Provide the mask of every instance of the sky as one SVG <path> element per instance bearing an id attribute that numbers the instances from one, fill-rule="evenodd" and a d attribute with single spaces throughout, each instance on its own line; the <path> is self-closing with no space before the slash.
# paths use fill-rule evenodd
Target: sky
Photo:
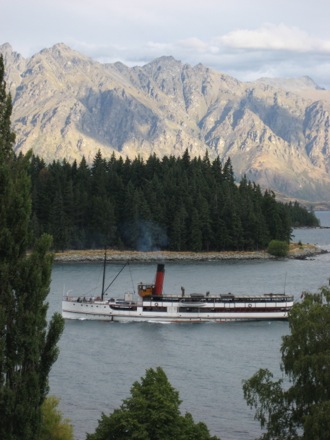
<path id="1" fill-rule="evenodd" d="M 276 77 L 287 78 L 310 76 L 320 86 L 330 90 L 330 0 L 324 0 L 139 0 L 0 0 L 0 44 L 9 43 L 15 51 L 27 58 L 45 48 L 62 43 L 100 62 L 122 62 L 128 66 L 143 65 L 161 56 L 171 56 L 184 63 L 195 65 L 199 63 L 244 81 L 252 81 L 261 77 Z"/>

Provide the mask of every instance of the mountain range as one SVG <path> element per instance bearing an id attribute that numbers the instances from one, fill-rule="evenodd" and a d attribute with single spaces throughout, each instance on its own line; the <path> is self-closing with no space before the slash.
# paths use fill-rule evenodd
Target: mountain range
<path id="1" fill-rule="evenodd" d="M 47 162 L 55 160 L 79 161 L 84 157 L 91 164 L 99 149 L 105 159 L 113 155 L 132 158 L 139 156 L 146 159 L 153 153 L 159 157 L 183 154 L 187 149 L 191 157 L 208 155 L 211 160 L 219 156 L 222 162 L 230 158 L 237 181 L 244 175 L 265 189 L 271 189 L 282 199 L 293 199 L 317 207 L 330 206 L 330 154 L 329 133 L 330 91 L 322 89 L 309 78 L 261 78 L 253 82 L 244 82 L 200 64 L 193 66 L 181 62 L 169 56 L 159 58 L 143 66 L 129 67 L 121 63 L 103 64 L 85 56 L 61 43 L 42 50 L 29 58 L 25 58 L 13 50 L 9 43 L 0 45 L 0 52 L 4 56 L 7 87 L 13 98 L 12 126 L 16 134 L 16 152 L 31 150 Z"/>

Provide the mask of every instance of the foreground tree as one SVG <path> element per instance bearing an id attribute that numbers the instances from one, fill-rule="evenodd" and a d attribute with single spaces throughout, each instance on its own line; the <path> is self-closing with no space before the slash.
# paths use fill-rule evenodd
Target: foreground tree
<path id="1" fill-rule="evenodd" d="M 284 337 L 281 349 L 282 357 L 281 369 L 286 375 L 285 381 L 281 379 L 277 381 L 273 381 L 273 374 L 268 370 L 260 370 L 243 385 L 244 396 L 249 406 L 256 409 L 255 417 L 266 431 L 259 439 L 266 440 L 311 440 L 328 440 L 330 436 L 330 291 L 329 287 L 324 287 L 316 294 L 305 293 L 304 300 L 300 303 L 295 304 L 289 316 L 290 335 Z"/>
<path id="2" fill-rule="evenodd" d="M 42 406 L 42 418 L 41 427 L 40 440 L 73 440 L 73 427 L 68 419 L 63 419 L 61 412 L 58 409 L 59 399 L 53 396 L 49 396 L 51 397 L 47 397 Z"/>
<path id="3" fill-rule="evenodd" d="M 48 392 L 48 374 L 58 355 L 57 343 L 63 330 L 63 319 L 59 314 L 55 314 L 47 326 L 47 305 L 45 301 L 48 294 L 53 256 L 48 253 L 52 237 L 43 235 L 36 243 L 32 244 L 31 221 L 31 186 L 28 174 L 30 155 L 15 157 L 13 149 L 15 137 L 10 128 L 11 98 L 6 92 L 3 57 L 0 55 L 0 416 L 0 440 L 39 440 L 41 414 L 41 406 Z"/>
<path id="4" fill-rule="evenodd" d="M 147 440 L 220 440 L 216 437 L 211 437 L 205 423 L 194 423 L 192 416 L 188 413 L 183 416 L 180 413 L 179 406 L 181 402 L 179 398 L 179 394 L 170 384 L 163 370 L 159 366 L 156 370 L 148 369 L 144 378 L 141 378 L 141 382 L 135 382 L 131 389 L 131 397 L 125 400 L 119 409 L 116 409 L 109 417 L 103 414 L 95 433 L 87 435 L 87 440 L 122 440 L 126 439 Z"/>

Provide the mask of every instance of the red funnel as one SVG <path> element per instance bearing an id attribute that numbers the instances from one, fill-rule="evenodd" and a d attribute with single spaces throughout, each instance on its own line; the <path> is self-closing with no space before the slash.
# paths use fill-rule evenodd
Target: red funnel
<path id="1" fill-rule="evenodd" d="M 162 295 L 163 288 L 164 274 L 165 271 L 164 264 L 159 264 L 158 263 L 157 268 L 155 283 L 153 295 Z"/>

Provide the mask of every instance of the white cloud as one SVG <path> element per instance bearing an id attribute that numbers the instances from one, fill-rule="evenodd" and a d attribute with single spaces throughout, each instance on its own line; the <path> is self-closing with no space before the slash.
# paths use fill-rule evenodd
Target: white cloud
<path id="1" fill-rule="evenodd" d="M 99 45 L 75 44 L 76 49 L 102 62 L 111 62 L 120 61 L 129 66 L 146 64 L 156 58 L 166 55 L 171 55 L 182 62 L 194 65 L 200 63 L 233 76 L 244 81 L 256 79 L 262 76 L 282 76 L 289 77 L 310 76 L 322 87 L 330 88 L 329 42 L 316 39 L 297 29 L 281 25 L 267 25 L 255 30 L 242 30 L 233 32 L 207 40 L 193 37 L 175 41 L 161 42 L 154 40 L 142 43 Z"/>
<path id="2" fill-rule="evenodd" d="M 325 41 L 312 37 L 306 32 L 296 27 L 290 27 L 283 24 L 277 25 L 269 23 L 257 29 L 253 30 L 242 29 L 233 31 L 223 36 L 216 38 L 216 40 L 221 45 L 233 48 L 248 49 L 282 50 L 305 52 L 312 51 L 326 51 L 330 52 L 330 40 Z"/>
<path id="3" fill-rule="evenodd" d="M 50 2 L 39 0 L 11 0 L 3 3 L 0 16 L 0 43 L 9 42 L 15 50 L 27 56 L 59 42 L 63 42 L 73 48 L 102 62 L 121 61 L 129 66 L 143 64 L 163 55 L 171 55 L 184 63 L 195 64 L 200 63 L 232 75 L 242 80 L 254 78 L 268 73 L 274 76 L 297 76 L 308 75 L 321 85 L 330 88 L 330 69 L 329 64 L 330 42 L 330 2 L 326 0 L 315 0 L 301 3 L 301 0 L 229 0 L 124 0 L 117 1 L 101 0 L 58 0 Z"/>

